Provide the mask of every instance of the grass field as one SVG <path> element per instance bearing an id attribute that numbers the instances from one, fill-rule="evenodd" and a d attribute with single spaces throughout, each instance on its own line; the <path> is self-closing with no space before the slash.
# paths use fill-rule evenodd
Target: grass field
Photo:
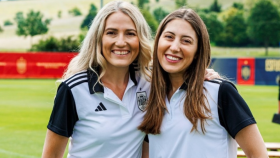
<path id="1" fill-rule="evenodd" d="M 53 101 L 56 91 L 57 86 L 54 80 L 44 80 L 27 79 L 23 80 L 0 80 L 0 143 L 0 158 L 36 158 L 41 156 L 46 130 L 46 128 L 53 105 Z M 273 113 L 277 111 L 277 105 L 278 86 L 237 86 L 241 94 L 249 105 L 258 123 L 259 128 L 263 137 L 266 142 L 280 142 L 280 125 L 271 122 Z"/>

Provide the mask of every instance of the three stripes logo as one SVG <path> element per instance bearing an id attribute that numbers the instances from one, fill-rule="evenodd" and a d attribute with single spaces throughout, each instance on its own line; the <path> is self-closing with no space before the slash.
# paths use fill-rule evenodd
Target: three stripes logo
<path id="1" fill-rule="evenodd" d="M 101 101 L 95 110 L 96 112 L 100 111 L 104 111 L 107 110 L 105 106 L 104 106 L 102 102 Z"/>

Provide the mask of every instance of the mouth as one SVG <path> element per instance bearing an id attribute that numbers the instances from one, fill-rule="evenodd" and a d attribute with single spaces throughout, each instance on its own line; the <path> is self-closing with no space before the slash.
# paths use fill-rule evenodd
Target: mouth
<path id="1" fill-rule="evenodd" d="M 126 55 L 130 53 L 131 52 L 126 50 L 118 51 L 114 50 L 116 51 L 110 51 L 113 53 L 117 55 Z"/>
<path id="2" fill-rule="evenodd" d="M 183 58 L 173 56 L 166 54 L 165 56 L 168 61 L 173 62 L 177 62 Z"/>

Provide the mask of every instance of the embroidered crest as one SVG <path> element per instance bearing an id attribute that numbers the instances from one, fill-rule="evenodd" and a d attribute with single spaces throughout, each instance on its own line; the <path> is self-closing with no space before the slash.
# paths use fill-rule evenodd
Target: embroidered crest
<path id="1" fill-rule="evenodd" d="M 145 107 L 146 109 L 147 101 L 147 96 L 145 91 L 143 92 L 138 92 L 136 93 L 138 108 L 142 111 L 144 111 Z"/>
<path id="2" fill-rule="evenodd" d="M 244 65 L 243 67 L 242 65 L 241 73 L 243 80 L 246 80 L 244 81 L 249 80 L 251 72 L 251 70 L 250 66 L 246 65 Z"/>
<path id="3" fill-rule="evenodd" d="M 17 72 L 20 74 L 24 74 L 26 72 L 27 68 L 27 61 L 22 57 L 19 58 L 21 59 L 18 59 L 16 63 L 17 67 Z"/>

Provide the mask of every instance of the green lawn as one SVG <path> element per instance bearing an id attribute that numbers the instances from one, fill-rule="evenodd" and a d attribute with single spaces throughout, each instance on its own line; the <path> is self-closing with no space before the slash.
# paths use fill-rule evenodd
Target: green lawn
<path id="1" fill-rule="evenodd" d="M 24 80 L 0 80 L 0 142 L 0 158 L 36 158 L 41 156 L 46 130 L 46 128 L 53 105 L 53 101 L 56 91 L 57 85 L 55 84 L 55 80 L 41 80 L 28 79 Z M 239 91 L 249 105 L 258 123 L 259 128 L 265 141 L 270 142 L 280 142 L 280 125 L 271 122 L 273 113 L 277 111 L 277 105 L 278 86 L 238 86 Z"/>

